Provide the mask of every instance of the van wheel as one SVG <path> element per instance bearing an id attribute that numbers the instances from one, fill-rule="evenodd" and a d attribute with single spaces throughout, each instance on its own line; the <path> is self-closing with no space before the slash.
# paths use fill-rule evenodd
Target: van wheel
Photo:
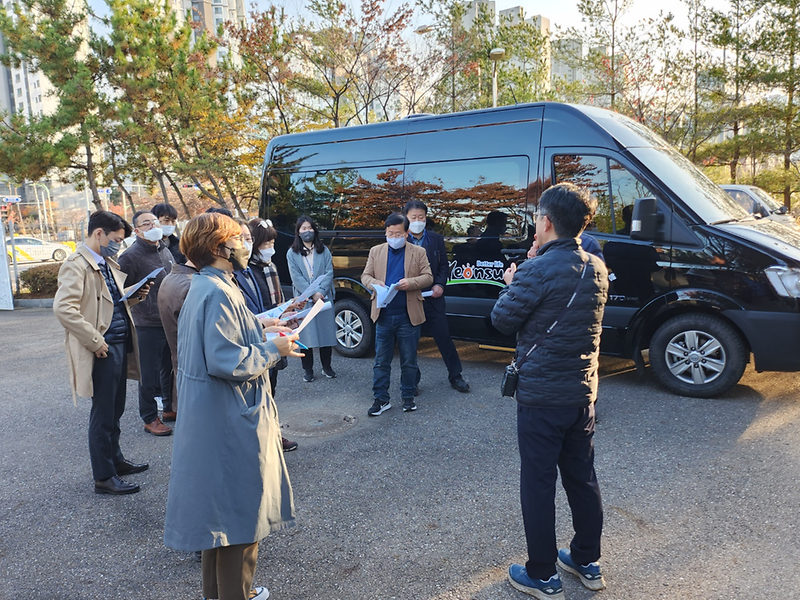
<path id="1" fill-rule="evenodd" d="M 335 316 L 337 344 L 336 349 L 339 354 L 348 357 L 358 358 L 368 354 L 374 342 L 374 326 L 365 307 L 357 300 L 350 298 L 346 298 L 335 302 Z"/>
<path id="2" fill-rule="evenodd" d="M 687 314 L 670 319 L 660 326 L 652 338 L 650 346 L 650 362 L 657 377 L 664 386 L 678 394 L 695 397 L 712 397 L 720 395 L 727 391 L 739 381 L 749 359 L 749 350 L 739 334 L 732 326 L 718 317 L 702 314 Z"/>

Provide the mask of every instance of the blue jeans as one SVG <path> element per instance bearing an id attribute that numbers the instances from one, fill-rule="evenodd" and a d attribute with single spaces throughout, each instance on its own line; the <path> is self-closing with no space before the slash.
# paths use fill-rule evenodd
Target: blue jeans
<path id="1" fill-rule="evenodd" d="M 420 336 L 421 326 L 412 325 L 406 312 L 395 315 L 388 315 L 382 312 L 376 323 L 376 334 L 375 359 L 373 371 L 373 390 L 374 398 L 387 403 L 390 398 L 389 389 L 391 374 L 391 364 L 393 359 L 395 343 L 399 349 L 401 364 L 401 398 L 406 399 L 413 399 L 418 367 L 417 362 L 417 348 Z"/>

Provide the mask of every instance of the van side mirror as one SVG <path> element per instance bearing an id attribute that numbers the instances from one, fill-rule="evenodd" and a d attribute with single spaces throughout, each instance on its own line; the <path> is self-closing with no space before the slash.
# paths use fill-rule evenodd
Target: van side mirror
<path id="1" fill-rule="evenodd" d="M 786 205 L 781 205 L 779 209 L 775 212 L 777 212 L 777 214 L 782 215 L 786 214 L 788 211 Z"/>
<path id="2" fill-rule="evenodd" d="M 639 198 L 634 202 L 630 235 L 631 239 L 650 241 L 655 241 L 659 236 L 659 225 L 663 220 L 663 216 L 657 211 L 657 202 L 655 198 Z"/>

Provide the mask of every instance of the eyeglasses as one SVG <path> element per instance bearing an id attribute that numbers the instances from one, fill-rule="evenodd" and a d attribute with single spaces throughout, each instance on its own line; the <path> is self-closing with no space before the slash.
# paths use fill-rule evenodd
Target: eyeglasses
<path id="1" fill-rule="evenodd" d="M 142 221 L 137 227 L 138 229 L 147 230 L 148 230 L 158 225 L 160 223 L 157 221 Z"/>
<path id="2" fill-rule="evenodd" d="M 388 232 L 385 237 L 392 238 L 401 238 L 406 237 L 407 233 L 405 232 Z"/>

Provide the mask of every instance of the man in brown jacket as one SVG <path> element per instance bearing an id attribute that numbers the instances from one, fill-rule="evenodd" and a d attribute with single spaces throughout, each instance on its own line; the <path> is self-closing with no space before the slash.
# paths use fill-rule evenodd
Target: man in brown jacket
<path id="1" fill-rule="evenodd" d="M 128 300 L 121 300 L 126 276 L 111 258 L 118 252 L 122 241 L 131 231 L 130 225 L 118 216 L 108 211 L 99 211 L 90 215 L 87 238 L 61 266 L 58 277 L 59 285 L 54 301 L 54 313 L 67 332 L 65 343 L 74 402 L 76 395 L 93 398 L 89 421 L 89 448 L 96 493 L 127 494 L 139 491 L 139 486 L 122 480 L 119 476 L 141 472 L 148 468 L 148 464 L 135 464 L 125 459 L 119 446 L 120 420 L 125 408 L 127 378 L 139 380 L 139 362 L 135 330 L 132 326 Z M 150 290 L 146 284 L 129 303 L 134 304 L 145 298 Z"/>
<path id="2" fill-rule="evenodd" d="M 376 342 L 373 375 L 373 387 L 374 403 L 368 411 L 368 416 L 377 416 L 391 407 L 389 389 L 395 343 L 398 347 L 401 361 L 401 394 L 404 412 L 417 410 L 414 398 L 417 370 L 417 350 L 422 322 L 426 322 L 421 291 L 432 284 L 433 277 L 424 248 L 407 243 L 409 221 L 403 214 L 393 213 L 385 220 L 386 242 L 372 248 L 361 279 L 363 284 L 373 291 L 371 317 L 376 325 Z M 397 294 L 384 306 L 380 304 L 376 287 L 388 288 L 394 284 Z"/>

